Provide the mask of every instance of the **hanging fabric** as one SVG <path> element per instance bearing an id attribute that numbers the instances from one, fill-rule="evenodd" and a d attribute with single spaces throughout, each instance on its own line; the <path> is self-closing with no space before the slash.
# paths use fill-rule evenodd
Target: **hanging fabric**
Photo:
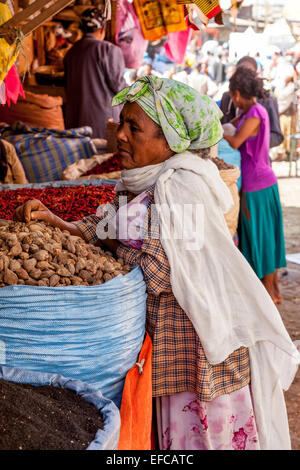
<path id="1" fill-rule="evenodd" d="M 116 25 L 116 31 L 115 42 L 122 50 L 126 67 L 136 69 L 141 65 L 148 45 L 148 41 L 144 39 L 139 21 L 133 6 L 128 0 L 119 0 L 117 4 Z"/>
<path id="2" fill-rule="evenodd" d="M 1 104 L 7 104 L 9 107 L 11 103 L 11 101 L 15 104 L 20 96 L 24 98 L 25 98 L 25 96 L 21 81 L 20 80 L 16 66 L 13 64 L 5 78 L 3 83 L 5 86 L 5 99 L 4 103 L 2 101 Z"/>
<path id="3" fill-rule="evenodd" d="M 175 63 L 182 64 L 184 60 L 187 47 L 189 43 L 192 33 L 192 28 L 188 28 L 184 31 L 179 31 L 173 32 L 168 34 L 168 39 L 164 46 L 165 48 L 165 53 L 168 58 Z"/>
<path id="4" fill-rule="evenodd" d="M 142 31 L 145 39 L 152 41 L 155 41 L 172 32 L 186 30 L 187 26 L 185 22 L 183 6 L 176 3 L 176 0 L 170 0 L 166 1 L 162 0 L 134 0 L 134 5 L 141 24 Z"/>
<path id="5" fill-rule="evenodd" d="M 14 63 L 17 57 L 18 53 L 15 45 L 9 45 L 6 40 L 2 37 L 0 37 L 0 84 L 2 83 L 8 72 Z M 0 25 L 5 23 L 11 19 L 12 15 L 9 8 L 6 4 L 0 2 Z"/>
<path id="6" fill-rule="evenodd" d="M 177 4 L 194 4 L 199 8 L 202 13 L 207 19 L 207 21 L 204 21 L 204 24 L 207 24 L 210 19 L 215 18 L 215 22 L 218 24 L 223 24 L 222 17 L 222 12 L 221 8 L 219 4 L 219 0 L 195 0 L 191 1 L 187 0 L 177 0 Z"/>

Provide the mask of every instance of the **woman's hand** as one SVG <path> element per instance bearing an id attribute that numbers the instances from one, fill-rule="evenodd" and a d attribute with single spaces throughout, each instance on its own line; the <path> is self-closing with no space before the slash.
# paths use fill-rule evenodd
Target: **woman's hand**
<path id="1" fill-rule="evenodd" d="M 248 117 L 241 126 L 238 131 L 234 136 L 223 136 L 225 140 L 227 140 L 230 145 L 233 149 L 237 149 L 250 137 L 255 136 L 258 134 L 260 125 L 260 118 L 254 117 Z"/>
<path id="2" fill-rule="evenodd" d="M 26 222 L 33 220 L 41 220 L 49 224 L 62 230 L 68 230 L 71 234 L 79 237 L 84 238 L 82 233 L 74 223 L 65 221 L 53 213 L 42 203 L 38 200 L 34 199 L 28 201 L 24 204 L 16 209 L 14 216 L 14 220 Z"/>
<path id="3" fill-rule="evenodd" d="M 28 222 L 32 220 L 42 220 L 52 225 L 55 225 L 55 220 L 56 216 L 42 203 L 38 200 L 34 199 L 28 201 L 24 204 L 16 209 L 14 216 L 14 219 L 19 221 Z"/>

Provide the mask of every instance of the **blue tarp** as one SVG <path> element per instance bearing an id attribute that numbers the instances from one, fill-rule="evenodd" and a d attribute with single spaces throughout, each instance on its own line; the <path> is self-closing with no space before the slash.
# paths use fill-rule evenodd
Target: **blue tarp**
<path id="1" fill-rule="evenodd" d="M 46 287 L 18 285 L 3 287 L 0 291 L 0 365 L 23 368 L 36 371 L 55 373 L 86 382 L 99 388 L 103 394 L 120 406 L 123 388 L 126 374 L 135 363 L 143 343 L 145 331 L 146 289 L 141 268 L 136 267 L 126 275 L 121 275 L 101 285 L 87 286 Z"/>

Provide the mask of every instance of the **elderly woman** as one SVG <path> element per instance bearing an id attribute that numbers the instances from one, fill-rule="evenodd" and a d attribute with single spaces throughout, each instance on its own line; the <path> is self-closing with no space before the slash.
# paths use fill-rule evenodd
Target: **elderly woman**
<path id="1" fill-rule="evenodd" d="M 42 219 L 83 238 L 92 244 L 100 241 L 133 266 L 139 264 L 143 271 L 148 293 L 147 308 L 147 329 L 153 341 L 153 366 L 152 379 L 153 395 L 156 399 L 156 423 L 160 449 L 289 449 L 290 445 L 287 417 L 282 389 L 288 388 L 296 372 L 299 356 L 285 329 L 278 312 L 264 288 L 233 242 L 223 216 L 232 203 L 230 192 L 220 177 L 216 166 L 207 158 L 209 148 L 217 143 L 222 136 L 219 111 L 215 103 L 184 84 L 168 79 L 147 76 L 138 80 L 130 87 L 123 90 L 113 99 L 113 105 L 124 104 L 117 136 L 120 161 L 124 170 L 116 187 L 117 195 L 109 215 L 103 219 L 104 213 L 90 216 L 81 221 L 68 224 L 54 215 L 38 201 L 30 201 L 16 210 L 18 220 Z M 115 239 L 103 239 L 103 229 L 111 217 L 117 230 Z M 121 226 L 129 220 L 129 231 L 121 234 Z M 127 205 L 123 205 L 127 195 Z"/>

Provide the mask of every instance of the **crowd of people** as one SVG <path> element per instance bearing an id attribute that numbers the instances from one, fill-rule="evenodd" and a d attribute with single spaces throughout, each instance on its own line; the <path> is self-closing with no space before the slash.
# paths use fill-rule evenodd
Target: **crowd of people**
<path id="1" fill-rule="evenodd" d="M 258 53 L 249 59 L 248 63 L 258 76 L 264 79 L 264 88 L 270 92 L 271 100 L 278 102 L 273 105 L 278 108 L 280 132 L 283 136 L 283 140 L 278 138 L 272 141 L 270 156 L 273 160 L 285 160 L 290 158 L 290 136 L 299 131 L 300 121 L 298 115 L 300 111 L 298 104 L 300 97 L 300 57 L 292 54 L 274 52 L 272 56 L 262 56 Z M 206 94 L 212 98 L 220 105 L 225 116 L 222 120 L 223 124 L 233 118 L 234 106 L 229 97 L 229 81 L 241 60 L 229 60 L 228 48 L 220 46 L 215 53 L 208 52 L 204 55 L 199 54 L 195 57 L 193 65 L 185 63 L 181 66 L 171 66 L 163 73 L 156 71 L 149 61 L 141 66 L 139 70 L 134 72 L 133 79 L 139 78 L 145 75 L 161 76 L 179 81 L 192 87 L 200 93 Z M 128 85 L 133 84 L 128 78 L 131 72 L 127 72 L 125 78 Z M 227 96 L 226 106 L 221 101 Z"/>

